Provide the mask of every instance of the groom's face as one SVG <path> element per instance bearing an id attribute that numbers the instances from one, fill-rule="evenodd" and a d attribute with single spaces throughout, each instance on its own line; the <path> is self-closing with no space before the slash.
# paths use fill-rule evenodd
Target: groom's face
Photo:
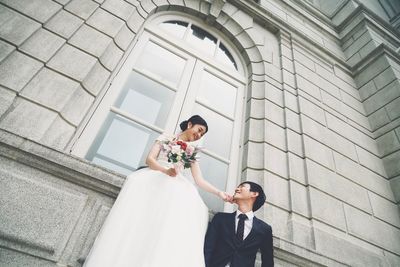
<path id="1" fill-rule="evenodd" d="M 233 202 L 236 202 L 242 200 L 249 200 L 253 199 L 253 200 L 257 198 L 258 194 L 259 193 L 250 191 L 251 187 L 250 184 L 246 183 L 245 183 L 238 185 L 235 190 L 235 194 L 233 196 Z"/>
<path id="2" fill-rule="evenodd" d="M 233 197 L 235 201 L 236 200 L 243 199 L 248 199 L 252 197 L 254 193 L 249 190 L 251 189 L 250 184 L 244 183 L 240 185 L 235 189 L 235 193 Z"/>

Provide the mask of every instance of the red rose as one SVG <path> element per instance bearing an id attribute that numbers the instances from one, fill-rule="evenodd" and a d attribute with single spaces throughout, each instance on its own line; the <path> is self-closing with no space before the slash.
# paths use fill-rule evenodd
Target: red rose
<path id="1" fill-rule="evenodd" d="M 180 145 L 181 149 L 183 149 L 185 151 L 187 147 L 187 144 L 185 142 L 181 141 L 177 141 L 177 144 Z"/>

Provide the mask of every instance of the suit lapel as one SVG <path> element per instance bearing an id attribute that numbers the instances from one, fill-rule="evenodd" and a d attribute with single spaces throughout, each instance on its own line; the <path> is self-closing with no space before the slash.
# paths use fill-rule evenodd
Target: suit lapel
<path id="1" fill-rule="evenodd" d="M 235 218 L 236 212 L 234 212 L 230 214 L 229 223 L 228 221 L 227 225 L 229 228 L 229 235 L 232 236 L 236 236 L 235 222 Z"/>

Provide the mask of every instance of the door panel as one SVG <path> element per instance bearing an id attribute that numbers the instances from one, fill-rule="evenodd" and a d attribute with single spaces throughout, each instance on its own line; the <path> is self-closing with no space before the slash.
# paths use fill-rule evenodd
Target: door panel
<path id="1" fill-rule="evenodd" d="M 204 147 L 204 152 L 200 160 L 200 164 L 205 178 L 211 183 L 225 190 L 233 190 L 232 185 L 228 186 L 228 177 L 237 175 L 239 152 L 241 121 L 241 116 L 243 97 L 243 85 L 236 80 L 198 59 L 193 72 L 193 77 L 189 86 L 187 96 L 184 103 L 180 117 L 180 121 L 186 119 L 195 113 L 206 119 L 209 127 L 208 133 L 199 141 L 199 145 Z M 200 193 L 205 200 L 208 206 L 214 210 L 223 210 L 223 203 L 219 200 L 207 193 L 201 191 Z M 233 176 L 234 183 L 238 180 Z"/>
<path id="2" fill-rule="evenodd" d="M 204 137 L 202 141 L 202 145 L 208 150 L 228 160 L 230 156 L 231 145 L 232 143 L 233 125 L 233 121 L 208 108 L 200 103 L 196 102 L 192 109 L 192 114 L 198 114 L 205 118 L 206 118 L 209 127 L 209 131 Z"/>
<path id="3" fill-rule="evenodd" d="M 116 107 L 149 123 L 159 127 L 164 128 L 170 112 L 171 108 L 174 103 L 176 92 L 168 88 L 163 85 L 152 80 L 145 76 L 140 74 L 135 71 L 132 71 L 123 87 L 122 91 L 115 103 L 115 107 Z"/>
<path id="4" fill-rule="evenodd" d="M 146 73 L 152 73 L 157 80 L 166 82 L 172 85 L 170 87 L 176 87 L 179 83 L 182 77 L 183 72 L 185 67 L 186 59 L 179 56 L 180 55 L 175 54 L 158 44 L 150 40 L 146 45 L 142 52 L 139 56 L 137 61 L 135 65 L 135 68 L 139 69 Z"/>
<path id="5" fill-rule="evenodd" d="M 159 133 L 141 125 L 131 120 L 125 118 L 117 114 L 110 112 L 105 121 L 98 136 L 97 136 L 88 153 L 86 158 L 98 164 L 122 173 L 127 175 L 135 170 L 140 166 L 144 165 L 145 160 L 144 155 L 148 153 L 150 147 L 159 134 Z"/>

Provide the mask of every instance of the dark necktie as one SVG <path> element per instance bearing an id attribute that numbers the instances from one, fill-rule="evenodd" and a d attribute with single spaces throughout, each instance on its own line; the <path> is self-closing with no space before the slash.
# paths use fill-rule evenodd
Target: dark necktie
<path id="1" fill-rule="evenodd" d="M 237 217 L 239 218 L 239 222 L 238 223 L 236 235 L 239 240 L 242 241 L 244 236 L 244 230 L 245 220 L 246 220 L 249 218 L 245 215 L 247 214 L 241 214 Z"/>

